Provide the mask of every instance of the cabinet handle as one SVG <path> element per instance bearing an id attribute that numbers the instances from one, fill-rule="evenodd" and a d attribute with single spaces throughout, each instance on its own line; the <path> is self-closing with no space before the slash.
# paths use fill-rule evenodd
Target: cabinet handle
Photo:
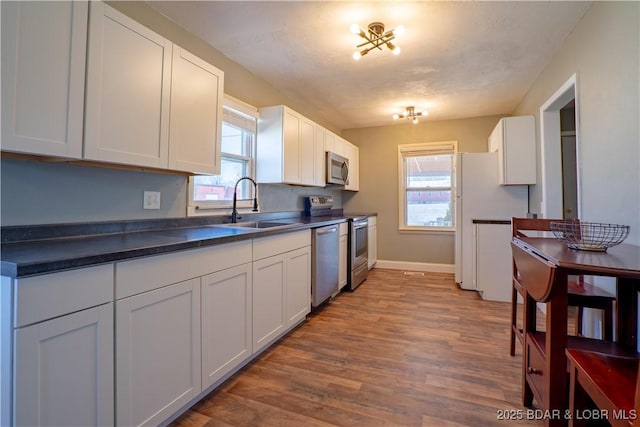
<path id="1" fill-rule="evenodd" d="M 542 375 L 542 370 L 539 370 L 532 367 L 528 367 L 527 369 L 527 373 L 530 375 Z"/>

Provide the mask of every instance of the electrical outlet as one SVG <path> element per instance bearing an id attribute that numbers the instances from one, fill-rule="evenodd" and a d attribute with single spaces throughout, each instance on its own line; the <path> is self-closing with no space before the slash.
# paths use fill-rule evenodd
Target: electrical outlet
<path id="1" fill-rule="evenodd" d="M 149 191 L 144 191 L 143 204 L 143 209 L 160 209 L 161 199 L 161 192 Z"/>

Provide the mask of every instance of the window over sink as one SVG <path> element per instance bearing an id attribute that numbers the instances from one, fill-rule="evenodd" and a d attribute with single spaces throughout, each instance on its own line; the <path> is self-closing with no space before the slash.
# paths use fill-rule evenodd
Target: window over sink
<path id="1" fill-rule="evenodd" d="M 455 231 L 454 197 L 454 166 L 457 141 L 398 145 L 399 194 L 399 230 L 404 231 L 424 231 L 428 230 L 443 231 Z"/>
<path id="2" fill-rule="evenodd" d="M 247 176 L 255 179 L 255 163 L 257 122 L 258 112 L 256 108 L 225 94 L 223 109 L 224 107 L 221 135 L 221 175 L 201 175 L 189 177 L 189 194 L 188 215 L 208 215 L 226 213 L 232 206 L 234 187 L 239 178 Z M 238 185 L 237 194 L 239 208 L 248 208 L 252 206 L 252 202 L 244 199 L 253 199 L 253 187 L 248 180 L 244 180 Z"/>

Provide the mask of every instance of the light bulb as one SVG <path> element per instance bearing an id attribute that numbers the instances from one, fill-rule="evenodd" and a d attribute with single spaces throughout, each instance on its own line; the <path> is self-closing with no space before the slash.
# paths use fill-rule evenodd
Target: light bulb
<path id="1" fill-rule="evenodd" d="M 418 118 L 416 117 L 414 117 L 412 121 L 413 124 L 417 124 L 418 122 Z"/>
<path id="2" fill-rule="evenodd" d="M 392 48 L 392 53 L 395 55 L 399 55 L 401 51 L 401 50 L 398 46 L 394 46 L 393 50 Z"/>
<path id="3" fill-rule="evenodd" d="M 393 114 L 392 118 L 394 119 L 392 120 L 398 120 L 400 118 L 399 114 L 395 113 L 397 114 Z"/>
<path id="4" fill-rule="evenodd" d="M 361 31 L 358 25 L 356 24 L 352 24 L 350 27 L 350 31 L 354 34 L 359 35 Z"/>
<path id="5" fill-rule="evenodd" d="M 394 36 L 399 36 L 403 35 L 405 31 L 405 27 L 403 25 L 399 25 L 399 26 L 395 28 L 392 32 L 393 32 Z"/>
<path id="6" fill-rule="evenodd" d="M 363 56 L 362 55 L 360 52 L 356 51 L 357 52 L 354 52 L 352 56 L 355 61 L 361 60 L 359 59 Z"/>

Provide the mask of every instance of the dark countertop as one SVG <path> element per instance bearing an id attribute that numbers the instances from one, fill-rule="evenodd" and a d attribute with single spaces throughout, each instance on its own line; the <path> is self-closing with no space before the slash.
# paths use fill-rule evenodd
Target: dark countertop
<path id="1" fill-rule="evenodd" d="M 191 224 L 188 220 L 180 221 L 164 228 L 147 229 L 147 222 L 138 221 L 135 228 L 130 223 L 125 229 L 133 227 L 135 231 L 107 232 L 96 231 L 96 234 L 89 234 L 87 227 L 74 226 L 77 234 L 38 239 L 33 229 L 38 227 L 24 227 L 24 231 L 16 227 L 3 228 L 3 233 L 18 235 L 22 231 L 28 238 L 9 241 L 5 237 L 1 247 L 1 275 L 16 278 L 88 266 L 140 257 L 237 241 L 301 230 L 339 223 L 348 220 L 344 215 L 334 216 L 301 217 L 278 218 L 278 221 L 285 221 L 293 223 L 285 228 L 266 229 L 238 228 L 225 227 L 220 224 Z M 251 218 L 247 215 L 242 221 L 255 220 L 272 220 L 272 218 Z M 55 233 L 48 229 L 56 226 L 47 226 L 42 232 L 50 235 Z M 100 229 L 111 230 L 115 227 L 100 224 Z M 155 227 L 168 223 L 163 221 L 155 223 Z M 60 226 L 60 232 L 65 233 L 65 226 Z"/>

